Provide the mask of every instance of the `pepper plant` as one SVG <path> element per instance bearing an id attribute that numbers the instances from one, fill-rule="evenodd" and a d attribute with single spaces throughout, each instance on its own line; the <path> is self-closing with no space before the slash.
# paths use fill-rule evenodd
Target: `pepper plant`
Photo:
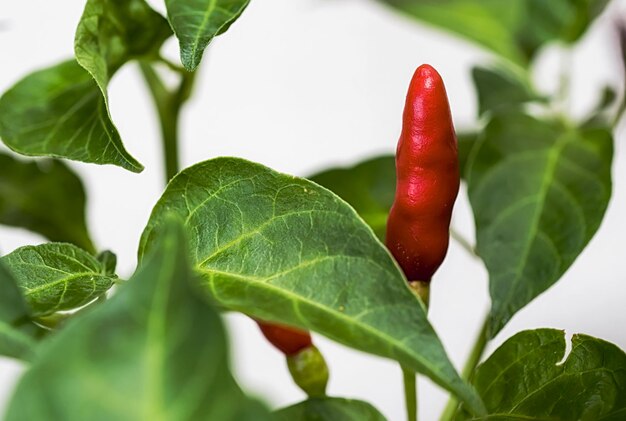
<path id="1" fill-rule="evenodd" d="M 475 221 L 476 245 L 455 236 L 488 269 L 491 309 L 461 374 L 452 365 L 426 313 L 426 295 L 410 285 L 405 272 L 427 252 L 432 225 L 412 236 L 415 250 L 404 250 L 403 220 L 394 220 L 389 251 L 383 243 L 396 188 L 395 156 L 378 156 L 349 168 L 333 168 L 301 179 L 240 158 L 220 157 L 179 169 L 179 116 L 194 89 L 194 76 L 208 45 L 217 36 L 226 36 L 250 0 L 165 0 L 167 16 L 162 16 L 143 0 L 87 0 L 75 32 L 74 58 L 26 75 L 0 97 L 0 137 L 10 151 L 0 153 L 0 224 L 32 230 L 51 242 L 18 248 L 0 258 L 0 355 L 22 360 L 27 367 L 4 414 L 5 420 L 381 420 L 385 417 L 369 403 L 324 394 L 328 373 L 323 355 L 311 344 L 310 330 L 349 347 L 399 362 L 405 374 L 407 418 L 416 420 L 415 374 L 426 376 L 451 394 L 441 420 L 497 419 L 616 420 L 626 419 L 626 354 L 612 343 L 582 334 L 574 335 L 569 353 L 563 332 L 550 328 L 518 332 L 490 355 L 484 355 L 486 346 L 518 311 L 559 280 L 600 227 L 612 190 L 613 133 L 625 107 L 624 94 L 608 88 L 600 103 L 584 120 L 576 119 L 557 109 L 560 98 L 539 92 L 529 72 L 542 46 L 555 42 L 573 46 L 606 7 L 609 0 L 451 0 L 444 2 L 385 0 L 379 1 L 410 18 L 454 33 L 492 53 L 493 64 L 472 70 L 480 110 L 474 127 L 458 131 L 458 173 L 467 187 Z M 92 242 L 85 218 L 86 191 L 66 160 L 121 167 L 131 176 L 144 168 L 125 147 L 109 111 L 107 85 L 118 70 L 137 61 L 159 115 L 167 185 L 149 217 L 139 243 L 137 270 L 128 280 L 116 275 L 116 255 Z M 286 354 L 295 381 L 310 398 L 287 408 L 273 409 L 244 393 L 229 369 L 229 352 L 220 313 L 238 310 L 258 321 L 268 339 Z M 425 220 L 418 205 L 408 217 L 407 230 L 418 220 L 443 222 L 445 248 L 451 208 L 457 190 L 451 189 L 443 201 L 430 203 L 428 195 L 418 197 L 427 206 L 444 206 Z M 445 164 L 432 156 L 436 180 L 456 178 L 457 151 Z M 453 144 L 454 136 L 449 117 L 423 120 Z M 160 55 L 164 41 L 176 36 L 180 47 L 180 64 Z M 173 86 L 163 79 L 163 66 L 179 78 Z M 439 248 L 430 278 L 446 251 Z M 407 266 L 402 250 L 418 258 Z M 626 56 L 626 32 L 622 31 L 622 57 Z"/>

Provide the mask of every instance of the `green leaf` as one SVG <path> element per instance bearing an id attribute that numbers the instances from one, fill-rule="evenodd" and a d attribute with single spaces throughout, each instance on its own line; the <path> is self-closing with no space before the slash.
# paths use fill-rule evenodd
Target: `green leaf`
<path id="1" fill-rule="evenodd" d="M 224 331 L 218 316 L 209 304 L 200 299 L 190 285 L 191 275 L 180 229 L 170 221 L 152 257 L 114 297 L 73 319 L 43 346 L 35 362 L 19 383 L 7 414 L 6 421 L 55 419 L 68 421 L 203 420 L 227 421 L 232 420 L 269 420 L 269 415 L 261 405 L 245 397 L 229 372 L 228 352 Z"/>
<path id="2" fill-rule="evenodd" d="M 105 274 L 110 275 L 115 275 L 115 272 L 117 264 L 117 257 L 112 251 L 106 250 L 97 255 L 97 260 L 102 264 L 103 268 Z"/>
<path id="3" fill-rule="evenodd" d="M 428 321 L 422 304 L 410 291 L 397 265 L 370 229 L 347 204 L 327 190 L 307 180 L 277 173 L 261 165 L 234 158 L 219 158 L 198 164 L 183 171 L 172 180 L 153 211 L 140 243 L 139 254 L 140 258 L 152 249 L 167 216 L 172 211 L 184 221 L 190 238 L 192 262 L 202 277 L 202 286 L 219 304 L 264 320 L 279 322 L 317 331 L 348 346 L 397 360 L 410 369 L 424 373 L 441 386 L 459 395 L 479 412 L 482 407 L 473 392 L 459 378 Z"/>
<path id="4" fill-rule="evenodd" d="M 378 410 L 368 403 L 362 401 L 349 399 L 325 397 L 326 398 L 313 398 L 279 410 L 275 414 L 277 421 L 385 421 L 386 419 Z"/>
<path id="5" fill-rule="evenodd" d="M 370 159 L 349 168 L 330 169 L 309 177 L 312 181 L 329 189 L 349 203 L 373 230 L 381 241 L 384 241 L 388 214 L 393 202 L 395 194 L 395 159 L 392 155 Z"/>
<path id="6" fill-rule="evenodd" d="M 0 137 L 9 148 L 21 154 L 29 156 L 51 156 L 98 164 L 113 164 L 134 172 L 140 172 L 143 168 L 124 148 L 119 134 L 109 116 L 106 104 L 96 83 L 88 72 L 72 60 L 35 72 L 25 77 L 0 97 Z"/>
<path id="7" fill-rule="evenodd" d="M 94 247 L 88 232 L 85 220 L 85 209 L 86 201 L 85 192 L 81 181 L 73 171 L 60 161 L 51 160 L 47 161 L 25 162 L 0 152 L 0 224 L 25 228 L 43 235 L 52 241 L 70 242 L 93 253 Z"/>
<path id="8" fill-rule="evenodd" d="M 548 329 L 520 332 L 508 340 L 489 357 L 477 370 L 473 382 L 484 400 L 490 414 L 489 419 L 560 420 L 621 420 L 626 418 L 626 354 L 616 346 L 602 340 L 583 335 L 573 335 L 572 350 L 563 362 L 566 351 L 566 345 L 563 331 Z M 458 419 L 468 418 L 460 415 Z"/>
<path id="9" fill-rule="evenodd" d="M 40 331 L 30 320 L 28 307 L 15 281 L 9 271 L 0 262 L 0 355 L 16 358 L 25 359 L 31 359 L 34 354 L 34 348 L 36 344 L 35 339 Z"/>
<path id="10" fill-rule="evenodd" d="M 165 0 L 169 21 L 180 43 L 181 62 L 187 70 L 194 71 L 199 65 L 205 49 L 214 37 L 226 31 L 231 24 L 243 13 L 250 0 Z"/>
<path id="11" fill-rule="evenodd" d="M 492 303 L 490 336 L 494 336 L 516 312 L 557 281 L 570 266 L 595 233 L 601 222 L 611 195 L 611 166 L 613 149 L 611 132 L 605 128 L 590 128 L 578 129 L 553 121 L 542 121 L 526 115 L 503 115 L 496 117 L 489 123 L 477 148 L 469 173 L 468 188 L 470 201 L 474 212 L 477 235 L 477 251 L 484 261 L 489 272 Z"/>
<path id="12" fill-rule="evenodd" d="M 603 10 L 609 0 L 465 0 L 380 0 L 405 13 L 426 23 L 449 31 L 474 42 L 515 63 L 526 66 L 542 46 L 553 41 L 572 43 L 579 39 L 592 22 Z"/>
<path id="13" fill-rule="evenodd" d="M 49 243 L 36 246 L 27 246 L 19 248 L 0 259 L 12 274 L 30 307 L 32 316 L 44 316 L 59 311 L 74 309 L 89 303 L 106 292 L 115 282 L 116 276 L 108 272 L 110 267 L 102 263 L 85 251 L 71 244 L 59 243 Z"/>
<path id="14" fill-rule="evenodd" d="M 489 111 L 501 111 L 508 108 L 519 107 L 525 103 L 542 99 L 538 94 L 534 93 L 529 80 L 527 80 L 522 76 L 501 68 L 490 69 L 481 67 L 474 67 L 472 70 L 472 75 L 478 96 L 478 100 L 479 116 Z"/>
<path id="15" fill-rule="evenodd" d="M 372 229 L 382 242 L 385 238 L 387 218 L 395 197 L 395 158 L 392 154 L 366 160 L 352 167 L 344 168 L 332 168 L 313 175 L 307 178 L 332 191 L 350 204 Z M 462 174 L 464 174 L 471 148 L 476 144 L 477 135 L 470 132 L 457 134 L 459 159 Z"/>
<path id="16" fill-rule="evenodd" d="M 469 167 L 469 162 L 471 157 L 471 153 L 474 147 L 478 144 L 479 133 L 475 132 L 467 131 L 465 132 L 457 133 L 458 149 L 458 155 L 460 171 L 460 175 L 462 180 L 467 180 L 467 171 Z"/>
<path id="17" fill-rule="evenodd" d="M 76 31 L 75 42 L 75 53 L 78 63 L 90 73 L 97 82 L 106 100 L 107 94 L 107 86 L 111 77 L 123 64 L 132 59 L 158 55 L 160 48 L 164 41 L 173 34 L 165 18 L 150 8 L 144 0 L 89 0 L 86 5 L 82 16 Z"/>
<path id="18" fill-rule="evenodd" d="M 125 150 L 119 134 L 110 116 L 106 87 L 111 77 L 123 64 L 132 59 L 156 55 L 164 41 L 172 34 L 165 19 L 153 10 L 142 0 L 89 0 L 77 28 L 75 42 L 75 52 L 78 63 L 70 61 L 30 74 L 16 84 L 0 98 L 0 136 L 8 147 L 21 154 L 31 156 L 52 156 L 99 164 L 113 164 L 134 172 L 141 172 L 144 167 Z"/>

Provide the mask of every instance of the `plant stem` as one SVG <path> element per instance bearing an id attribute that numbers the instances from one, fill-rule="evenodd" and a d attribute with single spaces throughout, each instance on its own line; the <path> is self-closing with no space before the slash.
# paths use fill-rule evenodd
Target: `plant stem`
<path id="1" fill-rule="evenodd" d="M 475 258 L 479 258 L 475 251 L 473 246 L 472 245 L 464 236 L 454 229 L 450 227 L 450 236 L 464 249 L 471 255 Z"/>
<path id="2" fill-rule="evenodd" d="M 614 119 L 612 123 L 612 127 L 614 131 L 617 127 L 626 111 L 626 93 L 625 93 L 621 103 Z"/>
<path id="3" fill-rule="evenodd" d="M 471 381 L 475 370 L 479 363 L 484 353 L 485 348 L 489 340 L 487 334 L 489 327 L 489 320 L 488 315 L 484 321 L 473 348 L 468 358 L 461 374 L 464 380 Z"/>
<path id="4" fill-rule="evenodd" d="M 177 88 L 171 91 L 167 89 L 158 75 L 150 63 L 144 62 L 140 62 L 140 68 L 153 98 L 158 115 L 161 129 L 163 156 L 165 167 L 165 173 L 166 183 L 179 172 L 179 158 L 178 125 L 180 114 L 182 107 L 189 97 L 191 93 L 195 76 L 195 73 L 189 73 L 183 70 L 178 71 L 181 77 L 181 80 Z"/>
<path id="5" fill-rule="evenodd" d="M 471 380 L 484 352 L 486 346 L 488 342 L 487 332 L 489 327 L 489 318 L 486 317 L 468 358 L 462 371 L 461 376 L 464 380 L 469 381 Z M 440 421 L 450 421 L 455 415 L 458 405 L 458 401 L 452 396 L 451 396 L 440 418 Z"/>
<path id="6" fill-rule="evenodd" d="M 417 374 L 401 365 L 403 376 L 404 385 L 407 416 L 408 421 L 417 421 L 418 400 L 417 387 Z M 429 282 L 417 281 L 410 281 L 409 286 L 412 291 L 424 305 L 427 312 L 428 311 L 430 294 Z"/>
<path id="7" fill-rule="evenodd" d="M 402 367 L 403 378 L 404 384 L 405 398 L 407 414 L 407 421 L 417 421 L 417 392 L 416 375 L 410 370 Z"/>

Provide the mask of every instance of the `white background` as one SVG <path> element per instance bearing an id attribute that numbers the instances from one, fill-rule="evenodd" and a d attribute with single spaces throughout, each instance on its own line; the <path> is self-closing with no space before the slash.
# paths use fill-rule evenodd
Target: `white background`
<path id="1" fill-rule="evenodd" d="M 491 55 L 458 39 L 403 18 L 369 0 L 255 0 L 232 28 L 213 43 L 205 56 L 195 95 L 184 112 L 182 123 L 182 166 L 221 155 L 241 156 L 296 175 L 306 175 L 329 166 L 351 164 L 376 154 L 393 151 L 400 128 L 400 118 L 408 81 L 417 65 L 427 62 L 438 68 L 446 83 L 457 128 L 471 127 L 475 120 L 475 98 L 468 71 L 473 64 L 491 62 Z M 110 86 L 111 112 L 129 151 L 147 167 L 139 176 L 111 166 L 102 167 L 77 163 L 70 164 L 84 178 L 89 195 L 88 220 L 98 247 L 112 249 L 118 254 L 120 275 L 128 276 L 133 272 L 138 241 L 151 209 L 164 187 L 158 133 L 153 109 L 134 64 L 117 73 Z M 623 237 L 626 232 L 626 151 L 618 134 L 614 167 L 614 194 L 601 229 L 560 282 L 520 312 L 499 335 L 489 350 L 523 328 L 554 327 L 601 337 L 626 349 L 626 268 Z M 73 34 L 85 1 L 4 1 L 0 10 L 0 92 L 5 90 L 26 73 L 72 56 Z M 461 367 L 489 303 L 486 271 L 453 242 L 447 259 L 433 281 L 430 317 L 455 364 Z M 330 394 L 369 400 L 393 421 L 405 419 L 400 370 L 392 362 L 348 349 L 320 337 L 315 337 L 331 368 Z M 254 324 L 242 316 L 227 316 L 232 344 L 234 369 L 243 386 L 275 407 L 293 403 L 305 397 L 290 381 L 282 356 L 262 339 Z M 607 83 L 622 91 L 622 77 L 618 49 L 612 26 L 618 13 L 626 11 L 626 0 L 616 0 L 575 51 L 572 60 L 574 93 L 569 105 L 574 116 L 580 116 L 595 102 L 601 86 Z M 543 51 L 534 72 L 535 81 L 547 92 L 553 92 L 566 54 L 554 45 Z M 420 384 L 420 414 L 422 420 L 435 420 L 447 396 L 424 379 Z M 22 369 L 19 363 L 0 357 L 0 414 Z M 40 237 L 18 229 L 0 228 L 0 248 L 4 254 L 19 246 L 43 242 Z M 464 190 L 457 203 L 453 225 L 473 239 L 473 223 Z M 177 60 L 177 44 L 171 40 L 166 47 L 167 55 Z M 160 0 L 150 2 L 162 11 Z"/>

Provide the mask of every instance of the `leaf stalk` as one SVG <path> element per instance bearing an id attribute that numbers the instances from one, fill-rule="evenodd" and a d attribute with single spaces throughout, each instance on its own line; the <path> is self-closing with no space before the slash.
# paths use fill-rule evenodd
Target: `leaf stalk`
<path id="1" fill-rule="evenodd" d="M 163 157 L 165 168 L 165 180 L 167 184 L 179 171 L 179 148 L 178 129 L 180 116 L 183 105 L 189 98 L 192 91 L 195 78 L 195 73 L 191 72 L 187 72 L 180 68 L 167 66 L 181 75 L 181 81 L 175 90 L 168 90 L 150 62 L 140 62 L 140 68 L 144 78 L 152 96 L 158 116 L 161 130 Z"/>
<path id="2" fill-rule="evenodd" d="M 461 373 L 462 380 L 471 381 L 475 371 L 484 353 L 484 351 L 488 342 L 489 316 L 487 315 L 468 358 Z M 448 421 L 452 420 L 457 411 L 458 405 L 459 404 L 458 400 L 451 396 L 440 418 L 440 421 Z"/>
<path id="3" fill-rule="evenodd" d="M 407 417 L 407 421 L 417 421 L 418 400 L 417 399 L 417 389 L 416 374 L 412 371 L 404 367 L 402 367 L 403 378 L 404 386 Z"/>

